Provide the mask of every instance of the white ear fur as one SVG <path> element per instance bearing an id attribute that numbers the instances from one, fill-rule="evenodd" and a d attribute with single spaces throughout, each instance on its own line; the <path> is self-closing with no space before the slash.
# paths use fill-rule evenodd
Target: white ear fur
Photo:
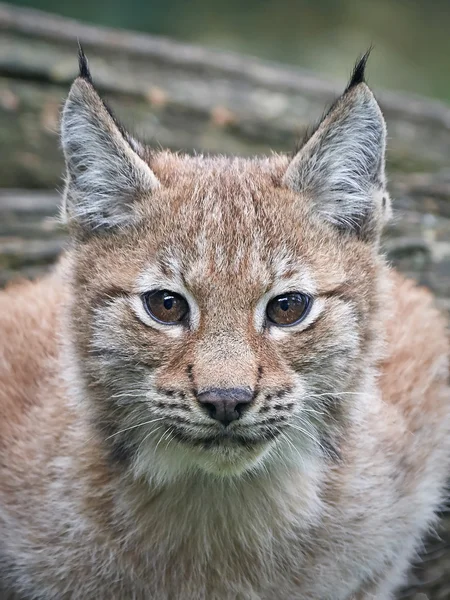
<path id="1" fill-rule="evenodd" d="M 324 118 L 317 129 L 292 160 L 284 176 L 284 184 L 298 192 L 307 195 L 322 218 L 341 229 L 351 230 L 363 235 L 380 229 L 377 225 L 383 215 L 389 214 L 388 196 L 385 192 L 385 159 L 386 127 L 381 111 L 372 93 L 365 83 L 360 82 L 349 87 Z"/>
<path id="2" fill-rule="evenodd" d="M 148 164 L 138 155 L 140 145 L 122 131 L 98 95 L 89 78 L 78 77 L 73 84 L 63 110 L 61 129 L 61 139 L 67 167 L 67 178 L 65 196 L 65 207 L 69 221 L 73 220 L 83 227 L 91 229 L 109 228 L 131 224 L 136 217 L 132 207 L 137 194 L 152 191 L 160 184 Z"/>

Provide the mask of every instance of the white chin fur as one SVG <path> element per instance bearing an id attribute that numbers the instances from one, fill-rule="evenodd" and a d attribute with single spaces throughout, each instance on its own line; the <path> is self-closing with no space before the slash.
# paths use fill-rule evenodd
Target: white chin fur
<path id="1" fill-rule="evenodd" d="M 269 453 L 271 442 L 263 443 L 251 449 L 240 447 L 226 447 L 198 448 L 173 440 L 166 446 L 163 441 L 158 449 L 153 446 L 141 448 L 133 463 L 133 471 L 136 478 L 144 477 L 154 484 L 164 485 L 175 480 L 201 472 L 221 478 L 239 476 L 248 471 L 254 470 L 261 466 L 265 457 Z"/>
<path id="2" fill-rule="evenodd" d="M 312 461 L 317 469 L 318 446 L 308 438 L 301 436 L 287 437 L 282 435 L 272 441 L 263 442 L 249 449 L 243 446 L 220 446 L 208 448 L 197 447 L 174 440 L 167 441 L 163 439 L 162 443 L 141 447 L 133 462 L 133 473 L 136 478 L 144 478 L 153 486 L 164 486 L 177 481 L 202 474 L 222 479 L 239 477 L 245 474 L 263 471 L 280 472 L 286 469 L 310 473 Z"/>

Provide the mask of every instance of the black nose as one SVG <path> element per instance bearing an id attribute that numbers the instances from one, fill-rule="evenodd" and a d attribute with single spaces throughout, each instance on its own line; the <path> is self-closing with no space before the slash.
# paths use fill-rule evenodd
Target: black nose
<path id="1" fill-rule="evenodd" d="M 248 388 L 212 388 L 199 393 L 197 397 L 199 402 L 207 411 L 210 417 L 220 422 L 226 427 L 232 421 L 240 418 L 244 410 L 248 407 L 252 400 L 253 396 L 253 392 Z"/>

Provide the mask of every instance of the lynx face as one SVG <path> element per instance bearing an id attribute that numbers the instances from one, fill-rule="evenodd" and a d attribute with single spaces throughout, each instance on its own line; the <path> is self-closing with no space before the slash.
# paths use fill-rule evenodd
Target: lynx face
<path id="1" fill-rule="evenodd" d="M 364 59 L 356 69 L 349 87 L 293 159 L 279 156 L 260 159 L 188 157 L 164 152 L 152 153 L 122 131 L 96 93 L 82 55 L 80 77 L 74 82 L 63 113 L 62 138 L 67 164 L 66 213 L 73 239 L 71 329 L 77 365 L 98 430 L 114 457 L 131 465 L 137 475 L 167 479 L 199 468 L 223 477 L 273 462 L 306 461 L 322 452 L 333 458 L 338 437 L 345 431 L 345 414 L 357 400 L 357 392 L 368 368 L 379 302 L 378 275 L 382 262 L 378 256 L 378 239 L 387 204 L 384 188 L 384 122 L 374 97 L 363 81 Z"/>

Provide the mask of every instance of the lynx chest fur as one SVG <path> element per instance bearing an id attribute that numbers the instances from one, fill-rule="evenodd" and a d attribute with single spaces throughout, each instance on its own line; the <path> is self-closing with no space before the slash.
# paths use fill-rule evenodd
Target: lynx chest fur
<path id="1" fill-rule="evenodd" d="M 149 150 L 120 127 L 94 88 L 84 54 L 80 55 L 80 75 L 72 86 L 62 117 L 62 141 L 68 173 L 63 207 L 72 241 L 52 274 L 38 282 L 13 285 L 0 293 L 0 597 L 28 600 L 93 599 L 180 600 L 388 600 L 403 581 L 442 500 L 450 463 L 450 414 L 446 323 L 434 308 L 431 296 L 387 267 L 379 246 L 380 233 L 391 211 L 384 175 L 385 123 L 374 96 L 364 81 L 365 58 L 358 64 L 348 87 L 295 155 L 260 158 L 192 157 Z"/>

